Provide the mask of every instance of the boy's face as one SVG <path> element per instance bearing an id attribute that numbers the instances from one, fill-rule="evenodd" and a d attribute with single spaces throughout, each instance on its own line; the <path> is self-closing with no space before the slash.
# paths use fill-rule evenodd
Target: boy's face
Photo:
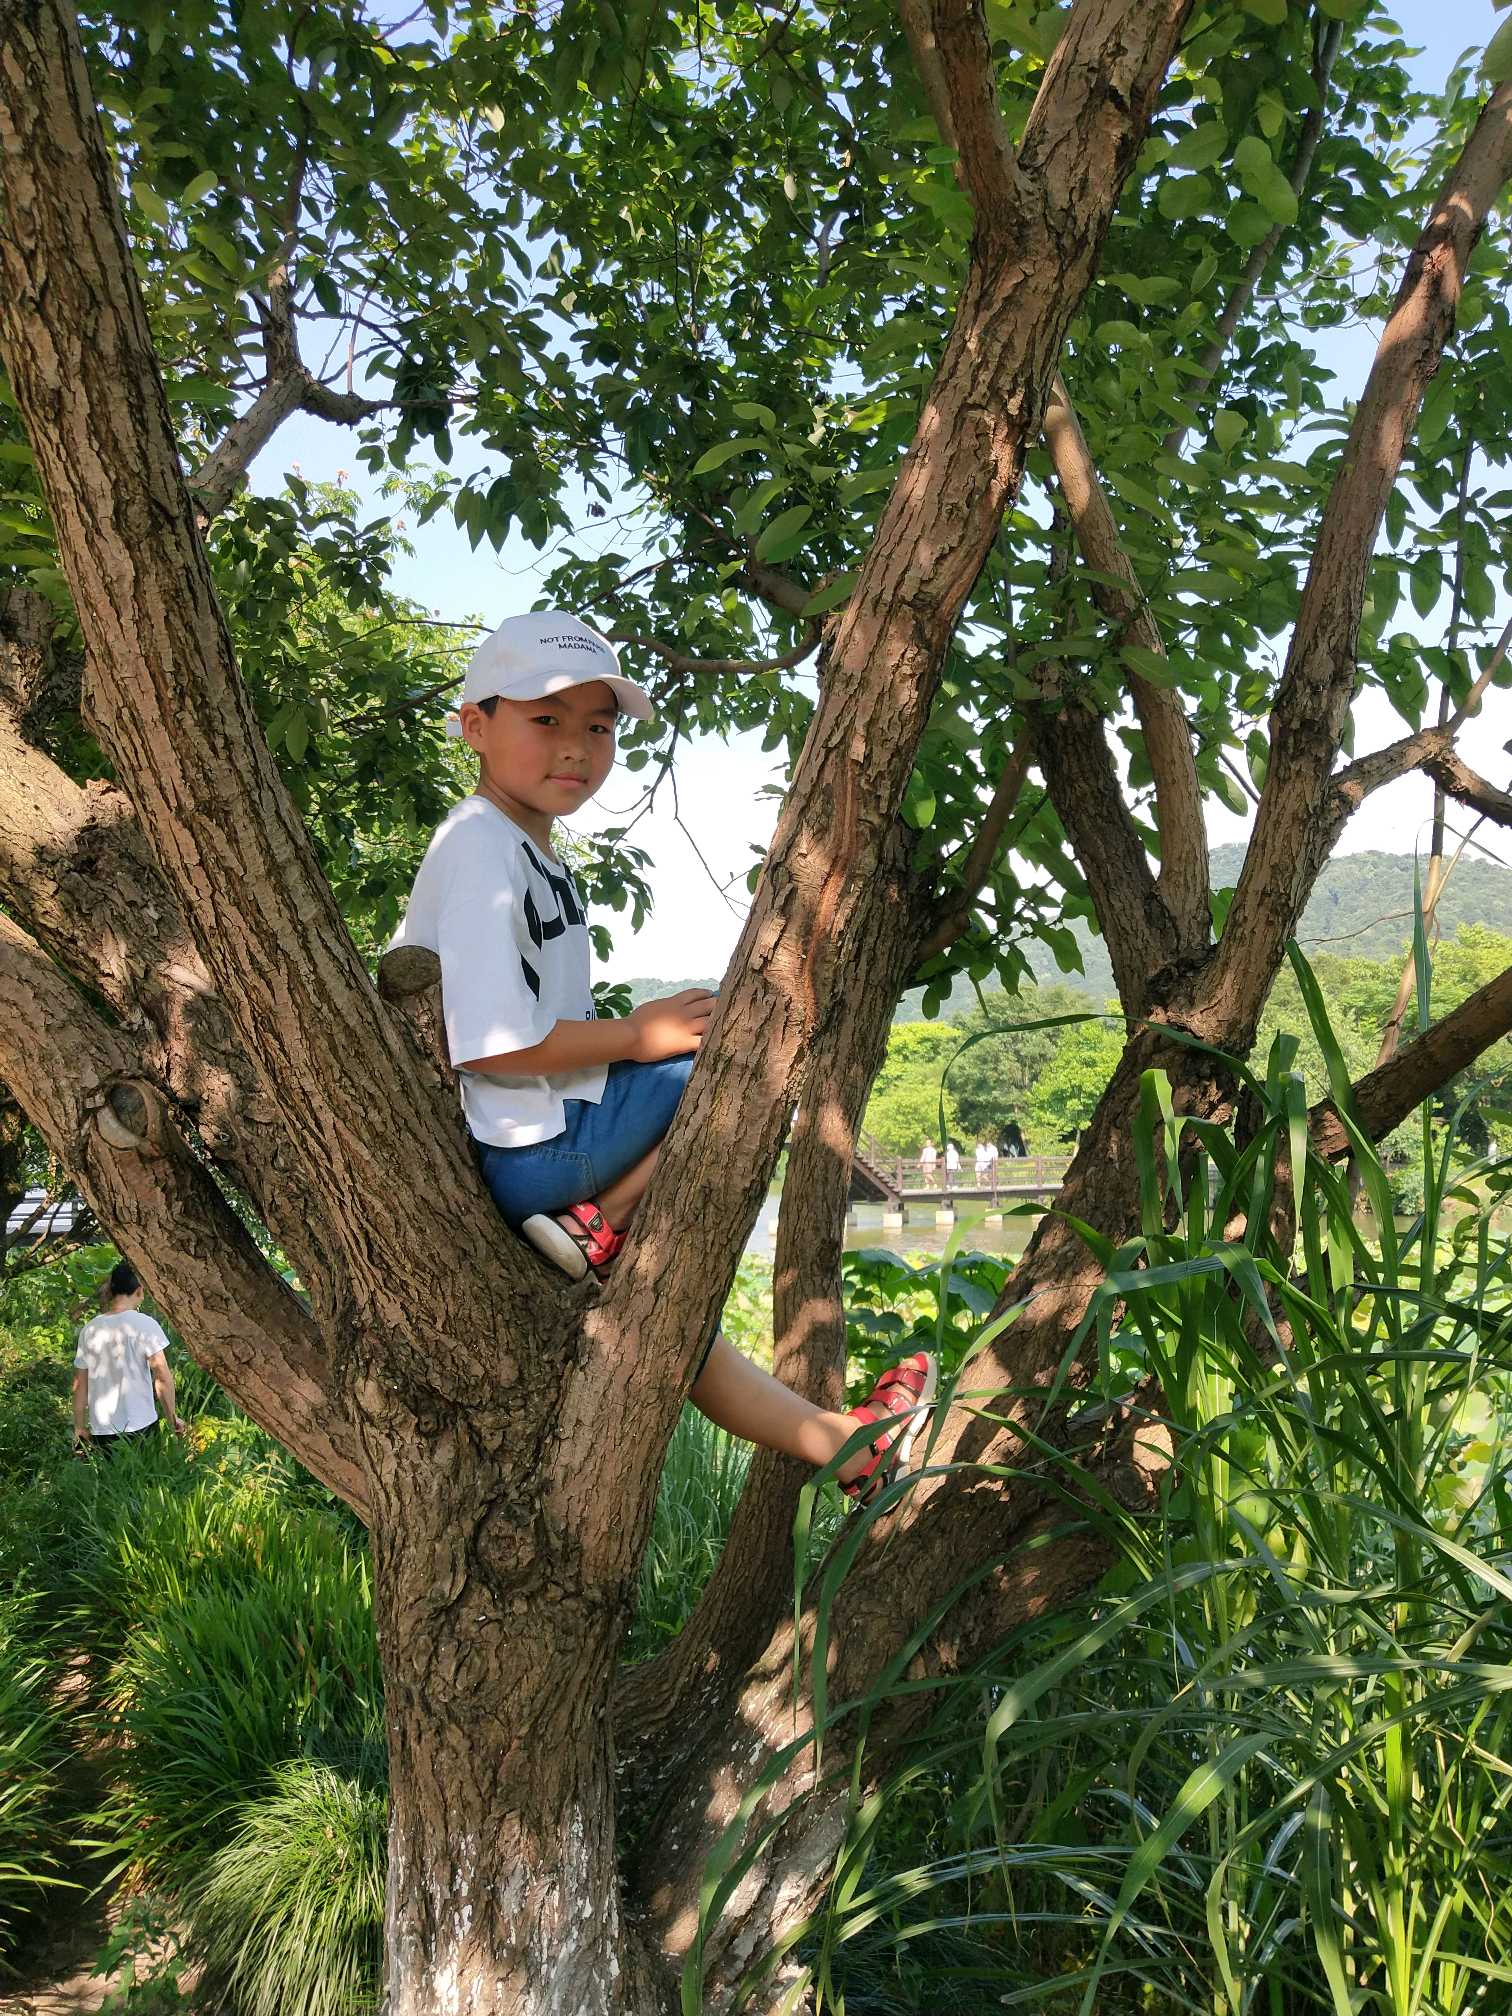
<path id="1" fill-rule="evenodd" d="M 491 714 L 473 704 L 463 706 L 460 717 L 464 739 L 479 755 L 484 781 L 505 798 L 546 823 L 571 814 L 595 795 L 614 764 L 617 704 L 609 686 L 593 680 L 532 701 L 499 699 Z"/>

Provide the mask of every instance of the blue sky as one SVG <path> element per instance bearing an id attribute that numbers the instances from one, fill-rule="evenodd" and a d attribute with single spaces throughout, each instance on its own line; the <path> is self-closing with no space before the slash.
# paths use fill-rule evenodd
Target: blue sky
<path id="1" fill-rule="evenodd" d="M 635 838 L 652 854 L 656 911 L 634 938 L 618 918 L 615 951 L 603 974 L 617 979 L 650 974 L 670 981 L 722 970 L 738 936 L 744 905 L 743 875 L 771 832 L 776 801 L 758 793 L 780 775 L 753 735 L 722 742 L 708 737 L 689 746 L 677 769 L 681 827 L 662 807 L 638 825 Z M 476 554 L 450 521 L 437 520 L 413 535 L 416 554 L 397 571 L 396 586 L 448 619 L 481 618 L 491 624 L 537 600 L 549 558 L 514 540 L 496 557 L 486 543 Z M 1419 84 L 1437 90 L 1466 48 L 1483 46 L 1503 17 L 1487 0 L 1398 0 L 1392 11 L 1409 43 L 1420 48 L 1413 65 Z M 252 473 L 257 488 L 277 491 L 292 463 L 310 480 L 330 480 L 340 469 L 379 506 L 354 459 L 351 433 L 300 415 L 282 429 Z M 1347 829 L 1342 849 L 1410 850 L 1425 834 L 1432 796 L 1427 781 L 1414 776 L 1375 795 Z M 1502 781 L 1508 768 L 1503 746 L 1512 738 L 1512 693 L 1493 689 L 1481 718 L 1467 727 L 1460 742 L 1468 762 Z M 1373 346 L 1368 332 L 1331 336 L 1321 351 L 1338 378 L 1341 396 L 1353 396 L 1364 379 Z M 582 831 L 616 823 L 639 795 L 635 780 L 619 772 L 578 823 Z M 1374 747 L 1401 732 L 1401 725 L 1379 696 L 1366 695 L 1356 711 L 1357 748 Z M 1209 820 L 1214 842 L 1242 837 L 1247 823 L 1219 809 Z M 733 880 L 736 886 L 723 896 L 715 885 Z M 466 451 L 459 440 L 456 468 Z"/>

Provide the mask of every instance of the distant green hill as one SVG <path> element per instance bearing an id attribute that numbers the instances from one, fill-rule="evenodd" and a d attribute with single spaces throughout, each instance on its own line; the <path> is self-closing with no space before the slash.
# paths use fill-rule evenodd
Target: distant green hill
<path id="1" fill-rule="evenodd" d="M 1411 940 L 1414 902 L 1414 857 L 1370 851 L 1334 857 L 1323 869 L 1303 916 L 1297 940 L 1305 951 L 1320 949 L 1342 956 L 1378 959 L 1402 953 Z M 1451 937 L 1464 922 L 1481 923 L 1499 932 L 1512 933 L 1512 870 L 1466 853 L 1453 870 L 1438 908 L 1441 931 Z M 1212 851 L 1212 878 L 1215 889 L 1235 884 L 1243 856 L 1243 848 L 1231 843 Z"/>
<path id="2" fill-rule="evenodd" d="M 1414 857 L 1373 851 L 1335 856 L 1323 869 L 1301 920 L 1298 939 L 1305 951 L 1319 950 L 1343 956 L 1382 959 L 1403 953 L 1411 939 L 1414 896 Z M 1466 854 L 1455 867 L 1438 910 L 1444 935 L 1452 936 L 1461 923 L 1473 921 L 1512 936 L 1512 870 Z M 1029 959 L 1038 982 L 1060 982 L 1080 988 L 1100 1003 L 1113 994 L 1111 969 L 1102 939 L 1080 925 L 1074 927 L 1085 970 L 1063 975 L 1047 948 L 1030 946 Z M 1243 857 L 1243 846 L 1231 842 L 1211 852 L 1211 878 L 1214 889 L 1234 886 Z M 629 983 L 634 1001 L 689 985 L 718 985 L 715 979 L 663 981 L 641 979 Z M 965 1013 L 976 999 L 968 983 L 959 982 L 944 1009 L 947 1016 Z M 899 1004 L 898 1021 L 920 1020 L 920 992 L 914 991 Z"/>

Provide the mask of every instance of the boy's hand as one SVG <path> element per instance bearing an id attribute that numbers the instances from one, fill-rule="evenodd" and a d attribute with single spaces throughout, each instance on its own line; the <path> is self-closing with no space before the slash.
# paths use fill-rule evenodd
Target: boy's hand
<path id="1" fill-rule="evenodd" d="M 655 1062 L 699 1049 L 716 1001 L 715 994 L 706 989 L 689 988 L 667 997 L 647 1002 L 632 1011 L 626 1020 L 634 1025 L 632 1059 L 639 1062 Z"/>

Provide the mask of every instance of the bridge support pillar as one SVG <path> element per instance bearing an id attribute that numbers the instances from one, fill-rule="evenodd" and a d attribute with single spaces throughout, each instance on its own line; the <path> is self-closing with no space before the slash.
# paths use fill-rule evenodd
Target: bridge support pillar
<path id="1" fill-rule="evenodd" d="M 935 1214 L 935 1224 L 940 1227 L 948 1227 L 953 1225 L 955 1221 L 955 1213 L 953 1205 L 946 1204 L 937 1208 Z"/>
<path id="2" fill-rule="evenodd" d="M 882 1218 L 882 1229 L 887 1230 L 902 1230 L 906 1222 L 906 1212 L 903 1206 L 894 1207 L 884 1207 Z"/>

